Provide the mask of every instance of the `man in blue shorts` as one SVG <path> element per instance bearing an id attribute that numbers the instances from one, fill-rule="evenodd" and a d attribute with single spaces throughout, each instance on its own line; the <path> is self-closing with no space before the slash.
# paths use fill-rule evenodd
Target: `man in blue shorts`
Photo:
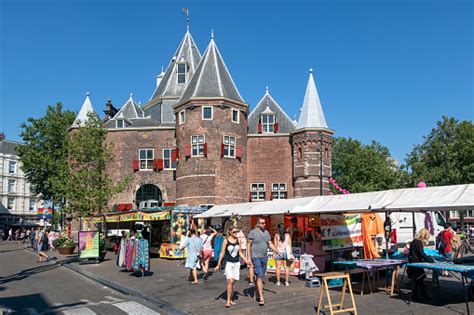
<path id="1" fill-rule="evenodd" d="M 264 218 L 258 218 L 256 228 L 250 231 L 248 238 L 248 244 L 249 256 L 251 259 L 256 279 L 256 288 L 255 297 L 260 306 L 264 306 L 263 286 L 263 282 L 262 278 L 265 276 L 268 258 L 267 253 L 268 248 L 270 248 L 281 257 L 282 255 L 274 245 L 272 241 L 269 233 L 265 228 L 266 224 Z"/>

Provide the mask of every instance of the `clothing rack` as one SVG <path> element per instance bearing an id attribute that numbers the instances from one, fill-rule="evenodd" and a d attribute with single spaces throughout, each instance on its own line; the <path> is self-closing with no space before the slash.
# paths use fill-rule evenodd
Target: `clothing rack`
<path id="1" fill-rule="evenodd" d="M 117 260 L 116 264 L 121 270 L 125 269 L 130 272 L 141 272 L 143 278 L 144 274 L 145 276 L 145 271 L 150 271 L 149 246 L 148 240 L 142 238 L 136 239 L 122 238 L 117 256 Z"/>

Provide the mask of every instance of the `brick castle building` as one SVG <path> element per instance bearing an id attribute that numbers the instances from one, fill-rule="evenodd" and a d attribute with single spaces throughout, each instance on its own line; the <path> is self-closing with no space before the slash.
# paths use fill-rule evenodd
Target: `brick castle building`
<path id="1" fill-rule="evenodd" d="M 156 88 L 148 102 L 142 107 L 131 96 L 119 110 L 113 106 L 110 100 L 106 103 L 104 126 L 109 130 L 107 140 L 113 144 L 115 160 L 108 168 L 108 172 L 113 179 L 120 179 L 132 173 L 132 179 L 126 190 L 114 197 L 110 204 L 118 210 L 135 209 L 143 205 L 144 201 L 154 200 L 159 205 L 213 205 L 312 196 L 328 193 L 331 173 L 331 148 L 333 131 L 327 127 L 311 69 L 298 122 L 292 120 L 266 89 L 265 94 L 252 111 L 241 95 L 228 70 L 212 36 L 209 44 L 202 57 L 188 29 L 165 72 L 161 72 L 156 79 Z M 94 111 L 88 94 L 72 128 L 77 128 L 87 117 L 87 112 Z"/>

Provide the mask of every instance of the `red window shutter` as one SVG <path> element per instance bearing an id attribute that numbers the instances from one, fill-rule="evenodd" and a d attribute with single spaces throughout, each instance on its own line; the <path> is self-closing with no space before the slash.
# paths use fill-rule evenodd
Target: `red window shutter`
<path id="1" fill-rule="evenodd" d="M 236 158 L 241 159 L 242 157 L 242 146 L 238 145 L 240 146 L 237 146 L 236 151 Z"/>
<path id="2" fill-rule="evenodd" d="M 129 204 L 126 204 L 125 210 L 132 210 L 133 205 L 131 203 L 127 203 Z"/>
<path id="3" fill-rule="evenodd" d="M 175 153 L 176 155 L 176 160 L 179 160 L 179 148 L 177 148 L 173 151 L 177 152 Z"/>
<path id="4" fill-rule="evenodd" d="M 258 123 L 258 133 L 262 133 L 263 129 L 263 127 L 261 123 Z"/>
<path id="5" fill-rule="evenodd" d="M 138 171 L 139 169 L 139 160 L 133 160 L 132 163 L 132 167 L 134 171 Z"/>
<path id="6" fill-rule="evenodd" d="M 270 193 L 270 200 L 273 200 L 273 193 Z"/>
<path id="7" fill-rule="evenodd" d="M 204 143 L 203 145 L 203 149 L 204 157 L 207 157 L 208 152 L 208 148 L 207 143 Z"/>
<path id="8" fill-rule="evenodd" d="M 174 149 L 176 150 L 172 150 L 171 153 L 171 159 L 172 161 L 176 161 L 177 159 L 177 150 L 179 149 Z"/>
<path id="9" fill-rule="evenodd" d="M 157 166 L 156 166 L 158 170 L 163 170 L 164 166 L 164 160 L 162 159 L 157 159 Z"/>
<path id="10" fill-rule="evenodd" d="M 185 145 L 184 146 L 184 153 L 185 157 L 191 157 L 191 145 L 189 144 Z"/>
<path id="11" fill-rule="evenodd" d="M 279 130 L 279 126 L 278 123 L 275 123 L 274 126 L 274 131 L 276 134 Z"/>
<path id="12" fill-rule="evenodd" d="M 223 142 L 221 145 L 221 157 L 225 156 L 224 155 L 224 150 L 225 146 Z"/>
<path id="13" fill-rule="evenodd" d="M 164 202 L 163 206 L 166 207 L 172 206 L 176 205 L 176 202 Z"/>

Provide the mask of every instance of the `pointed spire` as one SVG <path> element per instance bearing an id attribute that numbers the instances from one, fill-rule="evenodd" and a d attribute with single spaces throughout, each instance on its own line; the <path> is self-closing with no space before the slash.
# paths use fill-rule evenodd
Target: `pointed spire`
<path id="1" fill-rule="evenodd" d="M 265 89 L 265 95 L 269 95 L 269 86 L 267 85 Z"/>
<path id="2" fill-rule="evenodd" d="M 186 32 L 181 42 L 171 60 L 171 61 L 157 86 L 150 99 L 150 101 L 157 102 L 157 100 L 163 97 L 174 97 L 178 98 L 182 96 L 184 90 L 194 74 L 201 59 L 201 55 L 192 37 L 190 32 Z M 186 64 L 187 70 L 185 83 L 178 83 L 178 63 L 182 63 Z"/>
<path id="3" fill-rule="evenodd" d="M 133 93 L 130 93 L 129 98 L 116 114 L 115 113 L 114 119 L 120 118 L 135 119 L 139 118 L 143 118 L 145 115 L 140 103 L 136 103 L 134 99 L 133 98 Z"/>
<path id="4" fill-rule="evenodd" d="M 304 99 L 303 104 L 300 110 L 300 116 L 298 126 L 298 128 L 328 128 L 324 115 L 318 93 L 313 76 L 313 70 L 311 67 L 309 70 L 309 77 L 306 90 Z"/>
<path id="5" fill-rule="evenodd" d="M 192 98 L 200 97 L 198 98 L 227 98 L 238 102 L 245 103 L 233 81 L 231 76 L 217 47 L 214 40 L 212 38 L 189 84 L 178 103 L 182 103 Z"/>
<path id="6" fill-rule="evenodd" d="M 214 31 L 212 28 L 211 33 L 211 40 L 214 40 Z"/>
<path id="7" fill-rule="evenodd" d="M 88 118 L 88 113 L 90 112 L 94 112 L 94 111 L 90 98 L 90 93 L 86 91 L 86 97 L 81 108 L 72 125 L 71 128 L 76 128 L 84 125 L 84 122 L 86 122 Z"/>

